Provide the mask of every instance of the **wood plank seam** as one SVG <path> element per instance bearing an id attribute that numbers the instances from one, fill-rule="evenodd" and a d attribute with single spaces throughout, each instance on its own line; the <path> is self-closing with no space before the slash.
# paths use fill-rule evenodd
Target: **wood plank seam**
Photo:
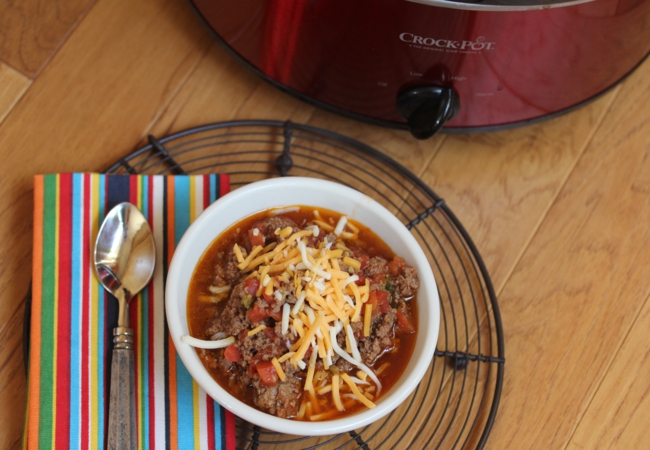
<path id="1" fill-rule="evenodd" d="M 86 18 L 89 13 L 97 3 L 97 0 L 95 0 L 84 12 L 80 14 L 78 18 L 70 28 L 67 33 L 63 35 L 60 41 L 56 47 L 52 50 L 50 54 L 43 62 L 31 78 L 34 80 L 37 78 L 48 65 L 59 51 L 65 44 L 71 35 L 75 32 L 82 21 Z"/>
<path id="2" fill-rule="evenodd" d="M 2 323 L 0 327 L 0 342 L 3 341 L 6 329 L 10 326 L 12 322 L 17 320 L 22 322 L 24 315 L 26 302 L 26 298 L 22 298 L 16 306 L 6 322 Z M 22 339 L 18 339 L 17 342 L 22 342 Z M 5 342 L 4 345 L 8 345 L 10 344 Z M 0 366 L 0 373 L 2 369 L 2 366 Z"/>
<path id="3" fill-rule="evenodd" d="M 5 59 L 1 58 L 0 59 L 0 65 L 3 65 L 9 68 L 18 73 L 24 77 L 29 79 L 30 77 L 22 72 L 16 67 L 11 63 Z"/>
<path id="4" fill-rule="evenodd" d="M 8 64 L 0 61 L 0 80 L 2 80 L 2 87 L 0 87 L 0 125 L 10 113 L 32 84 L 32 80 Z M 3 99 L 12 98 L 7 104 Z"/>
<path id="5" fill-rule="evenodd" d="M 592 141 L 597 131 L 600 127 L 615 102 L 616 98 L 619 96 L 622 84 L 614 88 L 614 93 L 590 132 L 580 150 L 576 156 L 573 163 L 560 182 L 556 191 L 552 198 L 548 203 L 525 243 L 522 246 L 518 254 L 514 260 L 510 268 L 506 273 L 500 286 L 494 288 L 497 298 L 499 297 L 512 275 L 515 269 L 528 249 L 535 236 L 536 236 L 550 211 L 582 157 Z"/>
<path id="6" fill-rule="evenodd" d="M 575 159 L 572 165 L 560 183 L 552 199 L 547 206 L 533 230 L 529 238 L 522 247 L 522 249 L 514 260 L 510 269 L 506 274 L 500 287 L 495 289 L 495 294 L 498 299 L 515 269 L 528 248 L 534 237 L 538 232 L 548 213 L 552 207 L 581 158 L 591 142 L 597 131 L 607 115 L 619 94 L 621 87 L 619 86 L 615 88 L 616 91 L 596 122 Z M 468 342 L 475 342 L 478 337 L 478 332 L 489 318 L 488 317 L 492 310 L 492 305 L 488 303 L 486 314 L 480 319 L 480 325 L 472 336 L 468 336 Z M 450 373 L 441 384 L 441 388 L 445 388 L 452 378 Z M 584 412 L 580 415 L 580 419 L 584 416 Z M 604 374 L 599 383 L 600 384 L 604 378 Z M 575 432 L 577 424 L 571 434 Z M 589 402 L 593 401 L 593 395 Z M 571 441 L 567 440 L 567 445 Z"/>
<path id="7" fill-rule="evenodd" d="M 163 106 L 159 109 L 154 117 L 147 127 L 146 126 L 134 150 L 141 147 L 151 133 L 151 131 L 162 117 L 179 94 L 185 85 L 200 65 L 203 60 L 209 53 L 211 45 L 207 45 L 200 57 L 196 59 L 195 63 L 178 84 Z M 174 126 L 175 120 L 172 120 L 169 126 L 165 132 L 166 136 Z M 165 136 L 154 136 L 159 139 Z"/>
<path id="8" fill-rule="evenodd" d="M 580 413 L 573 428 L 568 436 L 565 444 L 562 450 L 566 450 L 572 442 L 574 435 L 583 420 L 586 413 L 590 408 L 597 394 L 610 371 L 610 369 L 614 363 L 616 357 L 620 352 L 622 348 L 625 344 L 640 318 L 641 313 L 650 301 L 650 296 L 649 294 L 641 304 L 629 328 L 613 352 L 609 362 L 601 373 L 601 376 L 593 390 L 592 395 L 586 403 L 584 408 Z"/>

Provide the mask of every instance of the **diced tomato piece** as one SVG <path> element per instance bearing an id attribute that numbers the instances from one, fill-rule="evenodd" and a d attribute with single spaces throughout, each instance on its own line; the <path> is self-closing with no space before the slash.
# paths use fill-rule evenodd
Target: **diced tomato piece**
<path id="1" fill-rule="evenodd" d="M 275 297 L 271 294 L 267 294 L 264 290 L 262 294 L 262 295 L 264 299 L 269 305 L 273 305 L 275 302 Z"/>
<path id="2" fill-rule="evenodd" d="M 269 317 L 269 311 L 260 307 L 258 303 L 255 303 L 252 308 L 248 310 L 247 315 L 250 322 L 254 324 L 260 322 Z"/>
<path id="3" fill-rule="evenodd" d="M 360 261 L 361 266 L 361 270 L 365 268 L 369 262 L 370 257 L 369 256 L 365 251 L 359 248 L 353 248 L 352 251 L 356 260 Z"/>
<path id="4" fill-rule="evenodd" d="M 376 290 L 378 291 L 374 291 L 377 298 L 380 309 L 383 313 L 387 312 L 390 307 L 389 302 L 389 296 L 390 294 L 386 291 L 380 290 Z"/>
<path id="5" fill-rule="evenodd" d="M 241 353 L 239 349 L 239 348 L 234 345 L 230 345 L 224 349 L 224 358 L 230 362 L 237 362 L 241 361 Z"/>
<path id="6" fill-rule="evenodd" d="M 270 317 L 274 319 L 277 322 L 281 322 L 282 320 L 282 310 L 280 309 L 276 311 L 272 310 L 270 312 Z"/>
<path id="7" fill-rule="evenodd" d="M 365 285 L 366 278 L 364 274 L 360 272 L 356 274 L 357 275 L 359 279 L 356 281 L 355 282 L 356 285 L 361 286 Z"/>
<path id="8" fill-rule="evenodd" d="M 250 245 L 250 249 L 252 249 L 256 246 L 264 246 L 264 237 L 262 233 L 259 229 L 255 228 L 251 228 L 248 232 L 248 237 Z M 253 230 L 257 230 L 257 235 L 255 235 Z"/>
<path id="9" fill-rule="evenodd" d="M 400 309 L 399 308 L 396 312 L 397 331 L 404 333 L 411 333 L 415 331 L 415 327 L 412 319 L 409 313 Z"/>
<path id="10" fill-rule="evenodd" d="M 400 257 L 394 257 L 392 261 L 388 263 L 388 270 L 394 275 L 398 275 L 402 269 L 406 266 L 406 263 L 404 259 Z"/>
<path id="11" fill-rule="evenodd" d="M 262 360 L 263 353 L 262 352 L 258 352 L 258 353 L 251 357 L 249 361 L 248 373 L 249 377 L 253 377 L 256 372 L 257 374 L 256 365 L 256 364 Z"/>
<path id="12" fill-rule="evenodd" d="M 279 377 L 275 368 L 270 361 L 263 361 L 256 364 L 256 369 L 258 373 L 263 384 L 270 387 L 275 385 L 279 382 Z"/>
<path id="13" fill-rule="evenodd" d="M 250 279 L 246 279 L 243 283 L 243 287 L 244 291 L 252 296 L 255 296 L 256 292 L 259 287 L 259 280 L 256 278 L 248 278 Z"/>
<path id="14" fill-rule="evenodd" d="M 372 304 L 372 315 L 373 317 L 380 313 L 385 313 L 390 310 L 389 297 L 389 293 L 385 291 L 379 290 L 372 290 L 369 295 L 368 303 Z"/>

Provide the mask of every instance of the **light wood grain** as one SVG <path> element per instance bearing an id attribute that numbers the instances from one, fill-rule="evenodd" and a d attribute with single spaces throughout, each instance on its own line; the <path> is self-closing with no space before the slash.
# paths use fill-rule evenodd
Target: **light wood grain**
<path id="1" fill-rule="evenodd" d="M 498 420 L 493 431 L 492 448 L 516 447 L 521 448 L 565 448 L 582 415 L 588 410 L 593 396 L 650 293 L 647 281 L 650 264 L 650 230 L 647 225 L 650 220 L 650 172 L 648 142 L 650 111 L 632 99 L 650 94 L 650 64 L 645 64 L 623 88 L 610 116 L 603 122 L 569 178 L 504 288 L 500 300 L 509 354 L 504 391 Z M 635 349 L 643 354 L 647 353 L 647 345 Z M 630 441 L 619 448 L 636 448 Z"/>
<path id="2" fill-rule="evenodd" d="M 244 119 L 289 120 L 299 124 L 307 124 L 338 132 L 347 136 L 359 139 L 366 144 L 372 145 L 385 152 L 414 172 L 419 173 L 427 166 L 444 140 L 442 135 L 428 141 L 414 141 L 407 132 L 373 126 L 322 111 L 281 91 L 253 74 L 215 43 L 169 106 L 149 131 L 156 136 L 161 136 L 206 123 Z M 353 168 L 349 174 L 341 173 L 341 181 L 350 182 L 346 177 L 361 177 L 360 172 L 354 173 Z M 315 176 L 324 168 L 312 161 L 309 166 Z M 397 203 L 406 192 L 400 192 L 391 199 Z M 242 151 L 248 147 L 242 145 Z"/>
<path id="3" fill-rule="evenodd" d="M 650 384 L 647 376 L 650 372 L 650 346 L 648 342 L 648 331 L 650 327 L 650 301 L 646 301 L 645 306 L 621 348 L 617 352 L 615 358 L 598 390 L 570 441 L 567 450 L 603 448 L 631 448 L 640 449 L 646 446 L 650 439 Z"/>
<path id="4" fill-rule="evenodd" d="M 210 123 L 242 119 L 286 120 L 291 119 L 297 122 L 306 121 L 312 114 L 313 108 L 273 88 L 242 65 L 217 44 L 213 44 L 197 66 L 178 94 L 150 129 L 150 133 L 160 137 L 189 128 Z"/>
<path id="5" fill-rule="evenodd" d="M 441 196 L 467 229 L 485 261 L 498 294 L 513 267 L 567 178 L 617 94 L 616 89 L 577 112 L 536 125 L 508 131 L 476 135 L 449 135 L 440 152 L 423 174 L 423 180 Z"/>
<path id="6" fill-rule="evenodd" d="M 150 132 L 157 136 L 162 136 L 188 128 L 208 123 L 241 119 L 288 120 L 324 128 L 355 138 L 388 154 L 414 172 L 419 173 L 427 166 L 444 140 L 442 134 L 427 141 L 416 141 L 405 131 L 378 127 L 353 120 L 318 109 L 279 90 L 255 75 L 237 61 L 218 45 L 214 44 L 177 96 L 153 126 Z"/>
<path id="7" fill-rule="evenodd" d="M 0 396 L 2 403 L 0 407 L 0 449 L 21 449 L 22 433 L 25 417 L 23 412 L 26 404 L 26 387 L 27 383 L 23 353 L 23 346 L 21 341 L 24 312 L 24 303 L 22 298 L 11 298 L 3 296 L 5 303 L 10 303 L 12 308 L 4 319 L 5 323 L 0 334 Z"/>
<path id="8" fill-rule="evenodd" d="M 601 309 L 599 302 L 614 304 L 612 308 L 633 311 L 644 306 L 627 335 L 623 334 L 624 326 L 619 335 L 613 333 L 622 314 L 618 311 L 605 319 L 602 329 L 603 338 L 613 341 L 601 349 L 604 360 L 613 362 L 603 372 L 604 376 L 593 399 L 588 406 L 569 444 L 568 449 L 609 448 L 644 448 L 650 437 L 650 343 L 647 338 L 650 327 L 650 287 L 648 283 L 648 253 L 650 249 L 650 231 L 647 225 L 650 214 L 650 112 L 638 99 L 650 95 L 649 69 L 647 63 L 622 90 L 619 101 L 613 106 L 611 117 L 598 132 L 586 154 L 584 163 L 577 168 L 573 189 L 562 197 L 576 197 L 579 193 L 589 211 L 588 221 L 590 228 L 598 229 L 600 236 L 591 243 L 584 253 L 594 255 L 588 267 L 593 276 L 598 270 L 596 263 L 601 262 L 607 276 L 600 280 L 601 296 L 592 302 Z M 620 347 L 621 337 L 626 338 Z M 592 182 L 585 182 L 587 176 Z M 595 188 L 596 179 L 599 187 Z"/>
<path id="9" fill-rule="evenodd" d="M 6 360 L 21 349 L 21 333 L 11 333 L 10 318 L 20 306 L 29 285 L 31 252 L 32 182 L 34 173 L 102 170 L 133 147 L 172 98 L 210 45 L 209 39 L 185 4 L 170 0 L 139 2 L 109 0 L 99 2 L 33 84 L 21 101 L 0 126 L 0 145 L 5 166 L 15 168 L 7 171 L 0 180 L 0 195 L 3 199 L 3 207 L 0 213 L 0 238 L 5 243 L 0 250 L 1 269 L 0 292 L 5 300 L 0 305 L 0 332 L 5 333 L 6 343 L 0 350 L 0 360 Z M 18 442 L 21 432 L 15 418 L 23 416 L 24 402 L 15 403 L 12 399 L 25 388 L 12 378 L 18 369 L 13 363 L 0 367 L 0 417 L 2 422 L 12 424 L 4 435 L 8 442 Z"/>
<path id="10" fill-rule="evenodd" d="M 0 60 L 4 61 L 29 78 L 34 78 L 38 74 L 95 2 L 95 0 L 24 0 L 0 2 Z"/>
<path id="11" fill-rule="evenodd" d="M 99 3 L 27 93 L 24 99 L 0 127 L 0 139 L 5 165 L 16 167 L 30 167 L 26 170 L 9 172 L 0 182 L 0 190 L 6 202 L 12 205 L 3 211 L 4 220 L 0 228 L 0 235 L 7 236 L 16 232 L 15 225 L 25 230 L 25 235 L 1 251 L 16 251 L 15 245 L 22 248 L 15 254 L 30 255 L 29 222 L 18 218 L 30 217 L 31 176 L 36 173 L 70 171 L 101 170 L 129 150 L 174 95 L 178 85 L 182 83 L 210 44 L 202 29 L 197 28 L 195 19 L 185 7 L 170 0 L 142 3 L 136 10 L 129 1 L 106 1 Z M 29 274 L 19 269 L 21 261 L 11 261 L 5 269 L 14 274 L 20 273 L 8 293 L 17 298 L 25 291 Z M 119 36 L 106 35 L 101 27 L 113 27 L 122 31 Z M 135 40 L 142 43 L 134 48 L 131 43 Z"/>
<path id="12" fill-rule="evenodd" d="M 321 127 L 358 140 L 386 154 L 418 176 L 421 176 L 424 170 L 429 164 L 445 141 L 446 135 L 439 134 L 428 140 L 422 141 L 415 140 L 408 131 L 381 127 L 360 122 L 340 116 L 324 110 L 318 109 L 309 121 L 310 125 Z"/>
<path id="13" fill-rule="evenodd" d="M 0 62 L 0 123 L 1 123 L 25 92 L 31 84 L 31 80 L 26 77 L 7 65 Z"/>

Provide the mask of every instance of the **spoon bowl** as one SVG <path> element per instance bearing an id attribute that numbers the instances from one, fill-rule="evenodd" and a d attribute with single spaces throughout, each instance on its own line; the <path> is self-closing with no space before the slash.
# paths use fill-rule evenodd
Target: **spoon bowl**
<path id="1" fill-rule="evenodd" d="M 155 245 L 151 229 L 145 217 L 135 205 L 125 202 L 117 205 L 106 216 L 97 236 L 94 255 L 95 272 L 100 282 L 119 302 L 118 326 L 114 330 L 109 413 L 108 449 L 137 448 L 135 408 L 134 362 L 133 351 L 133 332 L 129 325 L 128 305 L 130 300 L 150 282 L 155 266 Z"/>
<path id="2" fill-rule="evenodd" d="M 147 285 L 152 276 L 155 265 L 155 246 L 152 232 L 146 219 L 137 207 L 130 203 L 125 202 L 119 204 L 112 209 L 106 217 L 99 231 L 96 243 L 94 257 L 96 273 L 102 285 L 122 303 L 119 297 L 123 296 L 128 308 L 128 300 Z M 124 316 L 120 313 L 120 321 L 118 326 L 128 327 L 128 309 L 124 308 Z M 119 310 L 122 314 L 122 304 Z"/>

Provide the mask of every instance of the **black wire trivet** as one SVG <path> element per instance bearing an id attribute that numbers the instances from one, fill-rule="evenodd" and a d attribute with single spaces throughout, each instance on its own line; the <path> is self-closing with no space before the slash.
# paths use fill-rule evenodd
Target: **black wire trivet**
<path id="1" fill-rule="evenodd" d="M 232 190 L 254 181 L 281 176 L 305 176 L 333 180 L 354 188 L 375 199 L 394 213 L 409 229 L 425 250 L 436 279 L 440 296 L 441 327 L 435 356 L 417 389 L 403 404 L 386 417 L 361 429 L 340 435 L 321 437 L 290 436 L 268 431 L 237 418 L 237 447 L 249 449 L 300 449 L 304 448 L 343 449 L 413 448 L 418 449 L 484 448 L 497 412 L 502 387 L 505 359 L 502 327 L 496 298 L 489 275 L 475 246 L 466 231 L 442 199 L 406 168 L 380 152 L 360 142 L 330 131 L 289 122 L 257 121 L 240 121 L 213 124 L 182 131 L 159 140 L 149 135 L 149 144 L 135 151 L 106 170 L 111 173 L 170 174 L 229 173 Z M 300 422 L 297 426 L 308 427 L 308 423 Z"/>

